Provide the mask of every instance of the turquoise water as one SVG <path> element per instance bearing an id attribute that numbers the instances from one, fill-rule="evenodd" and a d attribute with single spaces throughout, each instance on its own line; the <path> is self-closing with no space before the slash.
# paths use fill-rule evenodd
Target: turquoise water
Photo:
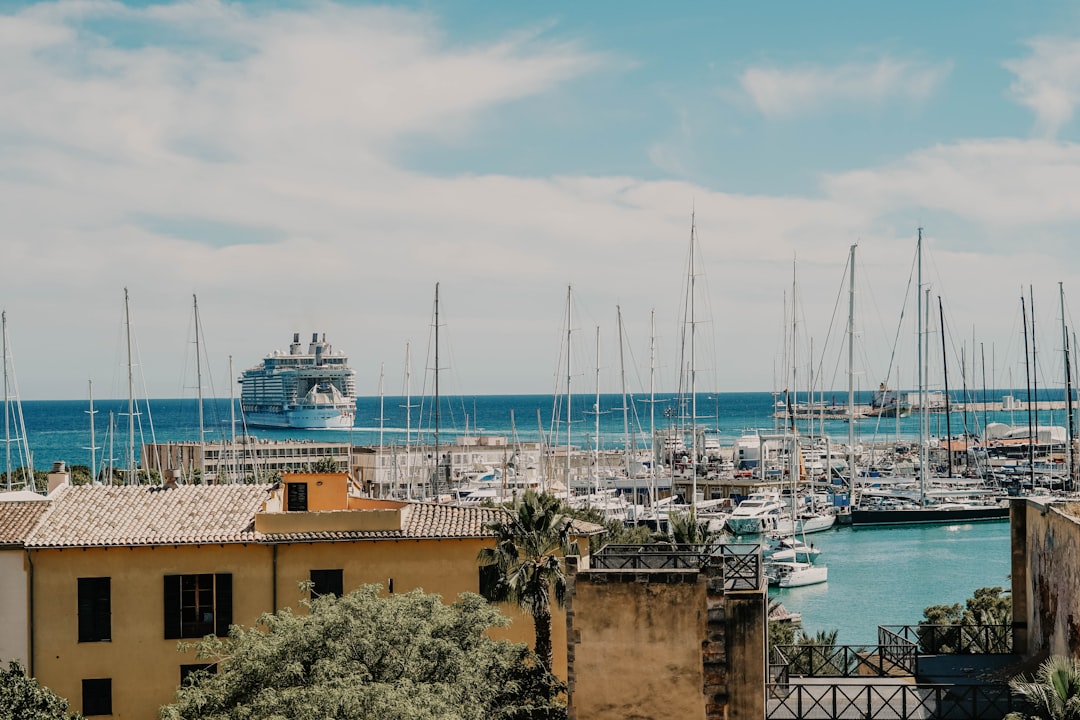
<path id="1" fill-rule="evenodd" d="M 1009 589 L 1011 566 L 1009 522 L 991 522 L 952 525 L 853 529 L 846 527 L 806 536 L 806 540 L 822 550 L 819 562 L 823 561 L 829 567 L 829 580 L 825 584 L 800 588 L 770 590 L 770 597 L 779 600 L 789 611 L 802 613 L 804 630 L 809 634 L 837 629 L 840 644 L 876 645 L 877 625 L 914 625 L 923 618 L 923 609 L 931 605 L 963 603 L 977 588 L 999 586 Z"/>

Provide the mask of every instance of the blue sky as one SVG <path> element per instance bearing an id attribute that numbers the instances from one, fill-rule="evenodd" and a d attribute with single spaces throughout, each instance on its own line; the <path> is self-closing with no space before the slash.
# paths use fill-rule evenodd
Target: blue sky
<path id="1" fill-rule="evenodd" d="M 859 385 L 870 388 L 889 373 L 889 357 L 912 373 L 913 342 L 895 343 L 919 226 L 925 227 L 928 284 L 947 306 L 951 349 L 993 346 L 1000 371 L 1020 367 L 1019 294 L 1030 285 L 1042 329 L 1060 323 L 1057 288 L 1077 294 L 1080 167 L 1076 112 L 1080 99 L 1080 7 L 1066 2 L 865 3 L 423 2 L 404 3 L 22 2 L 0 1 L 0 222 L 4 235 L 0 290 L 23 398 L 80 398 L 90 377 L 101 396 L 122 396 L 122 291 L 128 287 L 149 396 L 191 394 L 190 299 L 198 293 L 217 395 L 228 394 L 227 356 L 239 370 L 287 343 L 293 332 L 319 331 L 354 359 L 361 394 L 375 394 L 382 365 L 390 392 L 402 391 L 406 342 L 412 347 L 414 379 L 425 371 L 435 281 L 441 283 L 454 390 L 463 394 L 555 391 L 567 285 L 575 289 L 577 366 L 588 388 L 597 362 L 605 368 L 604 391 L 615 391 L 615 307 L 620 306 L 638 378 L 647 374 L 651 311 L 655 311 L 660 387 L 674 390 L 691 210 L 696 213 L 704 389 L 765 391 L 785 384 L 784 336 L 795 273 L 801 348 L 818 347 L 815 375 L 840 388 L 836 303 L 850 244 L 858 243 Z M 1056 378 L 1061 333 L 1046 337 L 1041 372 Z M 601 358 L 591 349 L 601 328 Z"/>

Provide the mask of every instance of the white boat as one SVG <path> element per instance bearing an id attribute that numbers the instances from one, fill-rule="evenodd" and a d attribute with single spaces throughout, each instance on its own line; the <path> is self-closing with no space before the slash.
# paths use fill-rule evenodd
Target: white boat
<path id="1" fill-rule="evenodd" d="M 346 355 L 333 352 L 324 335 L 320 341 L 318 333 L 313 333 L 307 352 L 303 352 L 298 333 L 294 333 L 288 354 L 277 351 L 265 357 L 259 365 L 245 370 L 239 381 L 242 387 L 241 404 L 248 426 L 311 429 L 348 429 L 353 427 L 356 408 L 355 373 L 349 366 Z"/>
<path id="2" fill-rule="evenodd" d="M 735 535 L 745 535 L 758 534 L 772 530 L 776 530 L 785 519 L 790 523 L 790 516 L 786 513 L 786 509 L 778 494 L 773 492 L 757 492 L 750 495 L 736 506 L 726 521 L 727 530 Z"/>
<path id="3" fill-rule="evenodd" d="M 808 545 L 803 541 L 797 540 L 789 536 L 776 540 L 774 545 L 765 551 L 767 561 L 775 561 L 779 562 L 788 561 L 811 563 L 820 555 L 821 551 L 812 544 Z"/>
<path id="4" fill-rule="evenodd" d="M 808 562 L 786 561 L 774 561 L 765 564 L 765 570 L 769 580 L 769 584 L 784 588 L 799 587 L 827 582 L 828 570 L 826 566 L 816 565 Z"/>

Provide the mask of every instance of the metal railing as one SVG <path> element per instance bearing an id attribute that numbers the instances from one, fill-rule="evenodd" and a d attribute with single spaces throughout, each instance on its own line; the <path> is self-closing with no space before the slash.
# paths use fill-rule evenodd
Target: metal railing
<path id="1" fill-rule="evenodd" d="M 915 655 L 914 645 L 909 644 L 863 647 L 840 645 L 779 645 L 774 647 L 772 660 L 773 676 L 777 678 L 781 665 L 785 677 L 826 678 L 915 677 L 914 663 Z"/>
<path id="2" fill-rule="evenodd" d="M 1010 693 L 1007 687 L 982 685 L 950 685 L 899 683 L 884 684 L 879 681 L 847 684 L 817 684 L 771 683 L 767 685 L 766 704 L 766 720 L 847 720 L 855 717 L 864 720 L 905 720 L 909 718 L 929 718 L 945 720 L 984 720 L 988 718 L 1000 718 L 1022 706 Z"/>
<path id="3" fill-rule="evenodd" d="M 917 644 L 922 654 L 1012 654 L 1012 640 L 1011 627 L 1007 625 L 920 624 L 915 626 L 883 626 L 879 628 L 879 637 L 884 630 L 904 640 Z"/>
<path id="4" fill-rule="evenodd" d="M 761 549 L 759 545 L 750 543 L 707 545 L 690 545 L 669 543 L 635 545 L 607 545 L 593 555 L 590 563 L 593 570 L 696 570 L 719 565 L 722 569 L 725 591 L 757 591 L 765 586 Z"/>
<path id="5" fill-rule="evenodd" d="M 899 670 L 913 676 L 918 674 L 918 646 L 908 638 L 895 632 L 888 627 L 878 626 L 878 653 L 883 666 L 887 665 L 896 670 Z"/>

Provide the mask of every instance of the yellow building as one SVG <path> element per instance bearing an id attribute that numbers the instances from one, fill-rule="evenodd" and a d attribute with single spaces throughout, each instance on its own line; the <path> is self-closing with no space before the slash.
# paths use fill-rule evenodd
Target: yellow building
<path id="1" fill-rule="evenodd" d="M 480 591 L 479 550 L 493 541 L 486 527 L 502 510 L 349 498 L 345 474 L 287 475 L 283 484 L 160 487 L 68 486 L 50 495 L 49 509 L 26 539 L 29 609 L 29 670 L 39 681 L 70 701 L 72 708 L 90 716 L 154 719 L 160 705 L 170 703 L 184 674 L 202 666 L 193 654 L 179 654 L 176 643 L 226 631 L 230 623 L 252 626 L 262 613 L 298 604 L 300 581 L 314 582 L 314 592 L 346 592 L 363 584 L 378 583 L 395 593 L 419 588 L 452 601 L 459 593 Z M 565 615 L 557 610 L 552 622 L 557 674 L 566 677 Z M 532 644 L 532 619 L 505 607 L 513 621 L 505 636 Z M 587 564 L 588 543 L 584 533 L 599 528 L 583 526 L 578 545 Z"/>

